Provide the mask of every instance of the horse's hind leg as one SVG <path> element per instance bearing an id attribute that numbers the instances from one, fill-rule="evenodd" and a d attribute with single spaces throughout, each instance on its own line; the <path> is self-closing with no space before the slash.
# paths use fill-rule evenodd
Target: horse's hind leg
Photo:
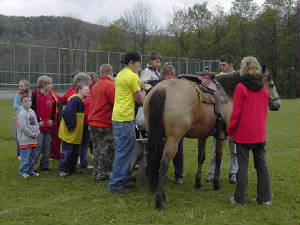
<path id="1" fill-rule="evenodd" d="M 205 152 L 206 140 L 208 139 L 204 138 L 206 139 L 198 139 L 198 166 L 197 173 L 195 177 L 195 188 L 197 189 L 201 189 L 201 170 L 203 163 L 205 159 Z"/>
<path id="2" fill-rule="evenodd" d="M 221 188 L 220 183 L 220 168 L 222 160 L 223 151 L 224 143 L 225 145 L 225 140 L 217 140 L 216 143 L 216 162 L 214 178 L 213 183 L 213 189 L 215 190 L 219 190 Z"/>
<path id="3" fill-rule="evenodd" d="M 155 202 L 155 208 L 160 211 L 164 209 L 162 203 L 163 201 L 168 202 L 168 198 L 164 191 L 164 184 L 167 179 L 168 175 L 167 174 L 170 162 L 174 157 L 177 151 L 177 148 L 179 140 L 175 141 L 177 140 L 171 139 L 169 138 L 166 142 L 161 162 L 160 161 L 159 178 L 157 189 L 157 192 Z"/>

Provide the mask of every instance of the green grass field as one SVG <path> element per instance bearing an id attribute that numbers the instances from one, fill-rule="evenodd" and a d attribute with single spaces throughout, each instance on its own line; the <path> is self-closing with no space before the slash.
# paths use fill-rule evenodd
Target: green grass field
<path id="1" fill-rule="evenodd" d="M 96 183 L 91 178 L 91 171 L 85 169 L 83 175 L 69 177 L 65 179 L 58 178 L 58 161 L 50 161 L 50 172 L 43 172 L 40 177 L 30 178 L 26 180 L 17 176 L 19 164 L 16 155 L 15 141 L 12 136 L 11 119 L 14 114 L 11 100 L 0 100 L 0 224 L 115 224 L 266 224 L 299 224 L 299 99 L 295 100 L 283 100 L 280 112 L 269 112 L 267 131 L 267 158 L 271 175 L 273 199 L 273 205 L 269 206 L 253 205 L 250 200 L 256 196 L 256 174 L 253 164 L 252 155 L 249 165 L 248 204 L 244 206 L 234 206 L 229 203 L 229 199 L 234 193 L 235 185 L 229 184 L 227 179 L 229 166 L 229 150 L 227 144 L 224 150 L 222 169 L 221 190 L 213 192 L 211 183 L 206 183 L 205 179 L 212 153 L 212 140 L 208 140 L 207 155 L 202 175 L 203 190 L 194 190 L 194 176 L 196 172 L 197 161 L 196 140 L 185 139 L 184 146 L 185 161 L 184 167 L 185 171 L 184 184 L 180 186 L 174 184 L 174 170 L 172 165 L 169 170 L 169 179 L 166 185 L 166 191 L 171 201 L 165 205 L 166 210 L 162 212 L 154 211 L 154 196 L 148 193 L 146 187 L 139 187 L 135 189 L 128 195 L 111 194 L 106 191 L 108 182 Z"/>

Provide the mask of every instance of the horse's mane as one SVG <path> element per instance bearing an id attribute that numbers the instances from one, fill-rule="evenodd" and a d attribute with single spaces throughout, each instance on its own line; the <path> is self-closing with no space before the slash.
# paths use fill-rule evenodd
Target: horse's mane
<path id="1" fill-rule="evenodd" d="M 225 92 L 229 98 L 233 98 L 236 85 L 240 82 L 242 78 L 239 73 L 240 72 L 229 72 L 231 73 L 227 73 L 220 75 L 216 76 L 215 78 L 222 86 Z"/>

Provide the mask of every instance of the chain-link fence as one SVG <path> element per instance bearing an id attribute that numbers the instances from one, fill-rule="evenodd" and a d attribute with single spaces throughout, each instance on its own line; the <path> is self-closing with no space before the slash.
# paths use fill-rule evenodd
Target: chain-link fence
<path id="1" fill-rule="evenodd" d="M 18 84 L 19 80 L 24 79 L 30 80 L 31 89 L 36 87 L 37 78 L 42 74 L 46 74 L 52 77 L 54 90 L 62 92 L 68 89 L 72 83 L 72 74 L 77 71 L 89 72 L 93 71 L 99 74 L 99 68 L 101 64 L 108 63 L 112 66 L 115 73 L 119 72 L 123 66 L 121 60 L 125 53 L 115 52 L 108 52 L 80 49 L 73 49 L 20 44 L 12 43 L 4 43 L 0 42 L 0 89 L 14 89 Z M 202 71 L 219 72 L 219 65 L 218 60 L 193 59 L 174 57 L 164 57 L 164 62 L 171 62 L 178 74 L 199 72 Z M 141 56 L 141 67 L 145 68 L 148 60 L 148 56 Z"/>

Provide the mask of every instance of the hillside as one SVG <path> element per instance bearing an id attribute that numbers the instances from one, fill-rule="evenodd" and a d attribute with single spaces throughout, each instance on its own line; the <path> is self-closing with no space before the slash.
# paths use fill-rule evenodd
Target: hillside
<path id="1" fill-rule="evenodd" d="M 19 42 L 29 44 L 37 44 L 49 46 L 55 46 L 73 48 L 85 48 L 89 49 L 95 46 L 101 39 L 106 30 L 106 27 L 85 22 L 74 18 L 68 17 L 41 16 L 35 17 L 26 17 L 8 16 L 0 15 L 0 41 L 4 41 Z"/>

